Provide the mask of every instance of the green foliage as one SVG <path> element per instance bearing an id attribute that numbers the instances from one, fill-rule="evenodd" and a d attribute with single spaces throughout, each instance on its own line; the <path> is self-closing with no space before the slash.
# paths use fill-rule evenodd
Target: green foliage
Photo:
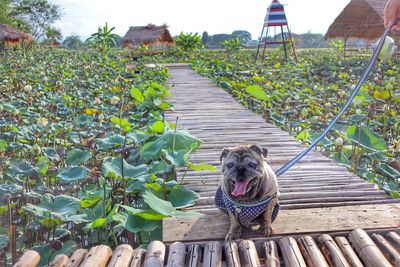
<path id="1" fill-rule="evenodd" d="M 209 40 L 209 35 L 207 31 L 204 31 L 202 35 L 202 43 L 205 45 L 207 45 L 207 43 Z"/>
<path id="2" fill-rule="evenodd" d="M 203 47 L 202 40 L 201 36 L 196 33 L 185 33 L 181 32 L 179 36 L 177 37 L 175 41 L 177 46 L 182 48 L 185 51 L 192 51 Z"/>
<path id="3" fill-rule="evenodd" d="M 174 169 L 178 166 L 190 169 L 210 169 L 214 167 L 206 164 L 198 165 L 189 162 L 189 154 L 200 147 L 201 141 L 187 132 L 174 129 L 174 124 L 164 120 L 164 110 L 173 107 L 166 99 L 170 94 L 166 86 L 168 72 L 162 67 L 146 68 L 139 61 L 134 69 L 125 68 L 129 60 L 123 52 L 99 52 L 91 50 L 72 51 L 68 50 L 38 50 L 34 53 L 29 50 L 25 56 L 19 52 L 12 52 L 1 58 L 0 73 L 0 158 L 0 196 L 11 193 L 13 218 L 16 228 L 18 247 L 23 249 L 34 246 L 46 259 L 57 254 L 54 242 L 66 248 L 71 245 L 90 247 L 101 242 L 115 247 L 121 240 L 117 236 L 125 237 L 132 232 L 139 245 L 161 237 L 161 219 L 170 216 L 189 216 L 198 214 L 184 212 L 179 209 L 192 205 L 199 195 L 171 180 L 183 180 Z M 8 209 L 4 202 L 4 198 L 0 198 L 0 217 L 4 222 Z M 0 228 L 0 237 L 8 236 L 8 227 Z M 32 240 L 21 236 L 36 236 Z"/>
<path id="4" fill-rule="evenodd" d="M 86 41 L 87 43 L 103 52 L 108 50 L 110 48 L 117 47 L 118 43 L 118 41 L 120 38 L 117 34 L 113 34 L 112 32 L 115 28 L 116 27 L 109 28 L 107 22 L 106 22 L 105 26 L 101 27 L 99 27 L 97 32 L 92 34 Z"/>
<path id="5" fill-rule="evenodd" d="M 50 3 L 46 0 L 26 0 L 16 1 L 12 0 L 13 4 L 10 12 L 10 16 L 15 20 L 15 24 L 17 24 L 19 28 L 32 34 L 34 39 L 40 39 L 46 35 L 50 28 L 50 33 L 53 28 L 51 26 L 53 23 L 60 19 L 61 15 L 61 10 L 60 6 L 56 4 Z"/>
<path id="6" fill-rule="evenodd" d="M 0 24 L 13 24 L 13 19 L 10 15 L 10 1 L 8 0 L 0 0 Z"/>
<path id="7" fill-rule="evenodd" d="M 335 52 L 339 55 L 343 55 L 344 51 L 344 42 L 341 40 L 334 40 L 329 43 L 329 46 L 333 48 Z"/>
<path id="8" fill-rule="evenodd" d="M 69 49 L 75 49 L 75 50 L 80 48 L 83 47 L 83 43 L 79 35 L 70 35 L 72 36 L 67 36 L 64 40 L 62 44 L 63 44 L 63 46 Z"/>
<path id="9" fill-rule="evenodd" d="M 226 40 L 222 43 L 222 44 L 224 48 L 225 48 L 227 52 L 232 53 L 237 53 L 242 48 L 242 44 L 240 39 L 239 38 L 239 37 L 234 38 L 236 39 Z"/>
<path id="10" fill-rule="evenodd" d="M 243 45 L 252 39 L 251 33 L 247 31 L 241 30 L 237 30 L 233 32 L 232 31 L 232 35 L 235 39 L 238 38 L 239 38 L 240 41 Z"/>

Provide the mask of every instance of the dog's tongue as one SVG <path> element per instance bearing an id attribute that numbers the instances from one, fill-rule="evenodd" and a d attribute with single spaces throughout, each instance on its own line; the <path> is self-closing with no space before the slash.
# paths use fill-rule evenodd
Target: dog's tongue
<path id="1" fill-rule="evenodd" d="M 237 181 L 236 180 L 234 189 L 231 194 L 236 197 L 239 196 L 245 195 L 247 187 L 247 186 L 249 182 L 250 181 L 246 180 L 244 181 Z"/>

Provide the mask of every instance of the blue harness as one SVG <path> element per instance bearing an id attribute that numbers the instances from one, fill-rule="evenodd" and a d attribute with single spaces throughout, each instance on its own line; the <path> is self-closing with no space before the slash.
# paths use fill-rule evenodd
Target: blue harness
<path id="1" fill-rule="evenodd" d="M 257 218 L 267 209 L 273 197 L 270 196 L 260 201 L 256 202 L 242 202 L 238 203 L 234 201 L 228 196 L 224 193 L 220 185 L 216 191 L 215 200 L 215 206 L 224 212 L 228 214 L 228 209 L 237 218 L 240 224 L 244 225 L 248 225 L 253 222 L 258 222 Z M 272 215 L 272 222 L 274 222 L 279 212 L 280 205 L 277 203 L 274 208 Z M 262 217 L 260 222 L 262 222 Z"/>

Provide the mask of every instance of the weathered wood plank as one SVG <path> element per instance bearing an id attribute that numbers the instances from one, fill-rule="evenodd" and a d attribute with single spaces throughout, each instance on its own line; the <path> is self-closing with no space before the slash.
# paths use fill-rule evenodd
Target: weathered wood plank
<path id="1" fill-rule="evenodd" d="M 339 237 L 335 237 L 335 240 L 341 252 L 342 252 L 346 259 L 352 267 L 363 267 L 363 265 L 360 260 L 356 253 L 346 238 L 342 236 L 337 236 Z"/>
<path id="2" fill-rule="evenodd" d="M 241 264 L 241 266 L 246 267 L 260 267 L 261 265 L 259 259 L 259 258 L 256 247 L 253 241 L 249 240 L 242 240 L 239 244 L 239 252 Z"/>
<path id="3" fill-rule="evenodd" d="M 278 241 L 279 245 L 284 264 L 284 266 L 299 267 L 307 267 L 307 266 L 299 248 L 299 247 L 295 239 L 291 237 L 285 237 L 281 239 Z"/>
<path id="4" fill-rule="evenodd" d="M 147 250 L 140 248 L 136 248 L 133 252 L 132 260 L 131 263 L 130 267 L 142 267 L 143 265 L 143 263 Z"/>
<path id="5" fill-rule="evenodd" d="M 67 256 L 63 254 L 58 254 L 60 255 L 55 256 L 53 260 L 52 260 L 48 266 L 51 267 L 65 267 L 67 263 L 69 260 L 68 256 Z"/>
<path id="6" fill-rule="evenodd" d="M 348 262 L 343 254 L 340 250 L 340 249 L 330 235 L 326 234 L 324 234 L 319 237 L 318 238 L 318 243 L 325 258 L 330 266 L 341 267 L 351 267 L 350 263 Z"/>
<path id="7" fill-rule="evenodd" d="M 28 250 L 24 252 L 24 253 L 19 259 L 13 266 L 14 267 L 35 267 L 39 264 L 40 260 L 40 256 L 39 253 L 33 250 Z"/>
<path id="8" fill-rule="evenodd" d="M 147 249 L 147 252 L 145 257 L 143 266 L 146 267 L 163 267 L 164 265 L 164 261 L 166 249 L 165 245 L 162 242 L 158 241 L 152 241 L 149 245 Z"/>
<path id="9" fill-rule="evenodd" d="M 267 241 L 263 243 L 263 247 L 265 252 L 266 257 L 265 258 L 265 266 L 268 267 L 280 267 L 280 261 L 278 253 L 278 249 L 276 243 L 273 241 Z"/>
<path id="10" fill-rule="evenodd" d="M 400 252 L 400 235 L 395 232 L 391 232 L 386 235 L 387 238 L 394 247 Z"/>
<path id="11" fill-rule="evenodd" d="M 94 266 L 103 267 L 107 266 L 107 264 L 112 255 L 112 251 L 111 248 L 105 245 L 98 245 L 100 246 L 93 247 L 90 249 L 83 261 L 79 266 L 82 267 L 90 267 Z"/>
<path id="12" fill-rule="evenodd" d="M 385 257 L 376 245 L 364 230 L 360 229 L 356 229 L 349 234 L 349 239 L 350 243 L 360 257 L 361 261 L 363 262 L 366 267 L 374 267 L 378 266 L 383 267 L 393 267 L 390 263 Z"/>
<path id="13" fill-rule="evenodd" d="M 390 262 L 396 267 L 400 267 L 400 252 L 397 251 L 395 247 L 388 242 L 386 238 L 379 234 L 372 234 L 371 237 L 381 251 Z"/>
<path id="14" fill-rule="evenodd" d="M 86 256 L 88 252 L 86 249 L 77 249 L 71 256 L 69 259 L 69 260 L 66 265 L 66 267 L 78 267 L 82 261 L 83 261 Z"/>
<path id="15" fill-rule="evenodd" d="M 203 262 L 202 266 L 205 267 L 221 267 L 222 265 L 222 248 L 223 248 L 221 243 L 216 241 L 211 241 L 213 242 L 208 242 L 205 244 L 203 258 Z"/>
<path id="16" fill-rule="evenodd" d="M 224 246 L 225 257 L 226 261 L 228 267 L 241 267 L 240 260 L 238 245 L 234 242 L 226 242 Z"/>
<path id="17" fill-rule="evenodd" d="M 133 254 L 133 249 L 130 245 L 124 244 L 117 246 L 114 251 L 113 255 L 107 267 L 129 267 L 132 260 Z"/>
<path id="18" fill-rule="evenodd" d="M 202 250 L 200 246 L 198 245 L 191 245 L 190 247 L 189 245 L 188 251 L 186 257 L 186 261 L 185 266 L 190 267 L 196 267 L 200 266 L 201 258 L 202 254 Z"/>
<path id="19" fill-rule="evenodd" d="M 168 258 L 167 267 L 184 267 L 185 265 L 186 251 L 186 245 L 180 242 L 175 242 L 169 246 L 169 251 Z"/>
<path id="20" fill-rule="evenodd" d="M 285 234 L 322 232 L 351 230 L 358 227 L 362 227 L 365 229 L 397 227 L 400 220 L 400 203 L 392 204 L 368 205 L 326 208 L 304 209 L 282 210 L 273 225 L 274 229 L 276 235 Z M 163 238 L 164 242 L 186 241 L 207 240 L 222 240 L 228 231 L 230 224 L 226 214 L 218 213 L 220 214 L 208 215 L 197 218 L 168 218 L 163 220 Z M 244 232 L 243 237 L 261 237 L 257 232 Z"/>

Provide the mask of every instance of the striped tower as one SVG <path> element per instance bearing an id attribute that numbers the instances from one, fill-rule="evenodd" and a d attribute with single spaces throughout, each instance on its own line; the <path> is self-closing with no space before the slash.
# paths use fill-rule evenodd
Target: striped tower
<path id="1" fill-rule="evenodd" d="M 266 17 L 265 16 L 262 32 L 260 38 L 256 55 L 256 61 L 258 57 L 261 47 L 263 47 L 261 59 L 262 63 L 264 61 L 265 51 L 268 44 L 283 44 L 286 60 L 288 57 L 287 44 L 291 44 L 292 49 L 296 62 L 297 58 L 287 20 L 283 5 L 277 0 L 273 0 L 270 6 L 268 7 Z M 273 29 L 276 33 L 276 28 L 280 29 L 281 35 L 279 40 L 272 40 L 268 41 L 268 35 Z M 284 27 L 286 28 L 286 32 L 284 31 Z M 276 34 L 275 34 L 274 39 L 276 39 Z"/>

